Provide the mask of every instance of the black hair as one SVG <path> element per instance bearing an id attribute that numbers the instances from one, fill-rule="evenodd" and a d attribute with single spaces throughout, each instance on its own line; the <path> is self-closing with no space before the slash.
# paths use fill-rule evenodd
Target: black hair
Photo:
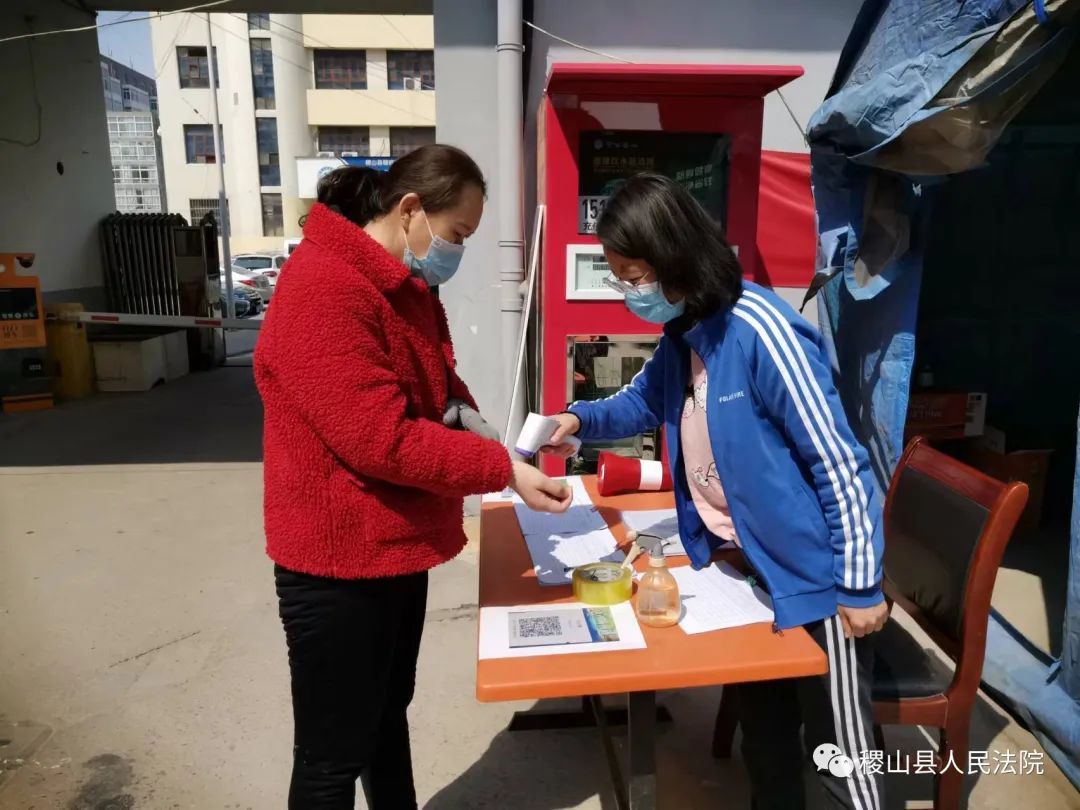
<path id="1" fill-rule="evenodd" d="M 469 185 L 476 185 L 486 197 L 486 183 L 480 168 L 468 154 L 454 146 L 434 144 L 419 148 L 395 161 L 386 172 L 364 167 L 344 166 L 329 173 L 318 182 L 316 199 L 361 226 L 387 213 L 408 193 L 417 193 L 425 211 L 433 213 L 452 207 L 459 201 L 462 191 Z"/>
<path id="2" fill-rule="evenodd" d="M 686 303 L 686 318 L 695 322 L 732 306 L 742 293 L 742 271 L 736 256 L 724 235 L 721 224 L 712 218 L 682 185 L 661 174 L 643 173 L 628 178 L 610 197 L 598 221 L 596 233 L 603 246 L 623 256 L 648 262 L 665 292 L 682 297 Z"/>

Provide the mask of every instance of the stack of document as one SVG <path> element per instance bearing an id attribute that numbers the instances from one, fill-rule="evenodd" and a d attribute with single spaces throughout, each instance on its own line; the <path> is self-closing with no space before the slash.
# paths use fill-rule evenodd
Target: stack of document
<path id="1" fill-rule="evenodd" d="M 579 476 L 566 479 L 573 491 L 573 503 L 567 512 L 560 514 L 536 512 L 528 508 L 516 494 L 512 498 L 516 514 L 532 560 L 538 581 L 543 585 L 569 585 L 572 581 L 572 572 L 575 567 L 598 561 L 622 562 L 625 556 L 602 516 L 594 506 Z"/>

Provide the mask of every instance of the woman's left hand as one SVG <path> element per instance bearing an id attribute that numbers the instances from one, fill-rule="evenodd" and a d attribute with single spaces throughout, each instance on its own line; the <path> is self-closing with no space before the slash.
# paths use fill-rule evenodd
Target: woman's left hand
<path id="1" fill-rule="evenodd" d="M 888 620 L 889 616 L 889 607 L 885 601 L 871 607 L 861 608 L 839 606 L 838 610 L 846 638 L 859 638 L 869 635 L 882 629 Z"/>
<path id="2" fill-rule="evenodd" d="M 500 433 L 493 427 L 475 410 L 466 401 L 459 399 L 450 399 L 443 420 L 443 424 L 448 427 L 458 427 L 490 440 L 501 442 Z"/>

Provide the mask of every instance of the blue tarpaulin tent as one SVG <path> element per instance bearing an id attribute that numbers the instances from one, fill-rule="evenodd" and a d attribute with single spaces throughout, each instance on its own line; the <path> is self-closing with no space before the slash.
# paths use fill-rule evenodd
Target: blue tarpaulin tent
<path id="1" fill-rule="evenodd" d="M 812 290 L 818 290 L 819 315 L 849 417 L 870 453 L 883 492 L 901 452 L 915 356 L 920 302 L 935 207 L 958 177 L 978 172 L 1002 146 L 1011 123 L 1056 74 L 1074 48 L 1079 0 L 866 0 L 841 55 L 830 92 L 808 126 L 819 239 L 818 274 Z M 1080 786 L 1080 503 L 1079 483 L 1074 491 L 1069 580 L 1061 658 L 1056 660 L 1027 641 L 998 614 L 989 630 L 984 686 L 1030 728 L 1076 786 Z M 968 241 L 982 238 L 975 219 Z"/>

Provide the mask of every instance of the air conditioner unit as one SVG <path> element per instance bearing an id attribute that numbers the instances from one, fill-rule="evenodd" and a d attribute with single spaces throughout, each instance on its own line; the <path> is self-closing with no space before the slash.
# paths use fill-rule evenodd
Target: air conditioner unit
<path id="1" fill-rule="evenodd" d="M 404 89 L 409 90 L 421 90 L 423 87 L 423 83 L 421 77 L 404 77 L 403 79 Z"/>
<path id="2" fill-rule="evenodd" d="M 342 157 L 358 157 L 360 152 L 356 151 L 344 151 L 340 153 Z"/>
<path id="3" fill-rule="evenodd" d="M 333 151 L 318 151 L 316 156 L 320 158 L 332 158 L 336 156 Z"/>

